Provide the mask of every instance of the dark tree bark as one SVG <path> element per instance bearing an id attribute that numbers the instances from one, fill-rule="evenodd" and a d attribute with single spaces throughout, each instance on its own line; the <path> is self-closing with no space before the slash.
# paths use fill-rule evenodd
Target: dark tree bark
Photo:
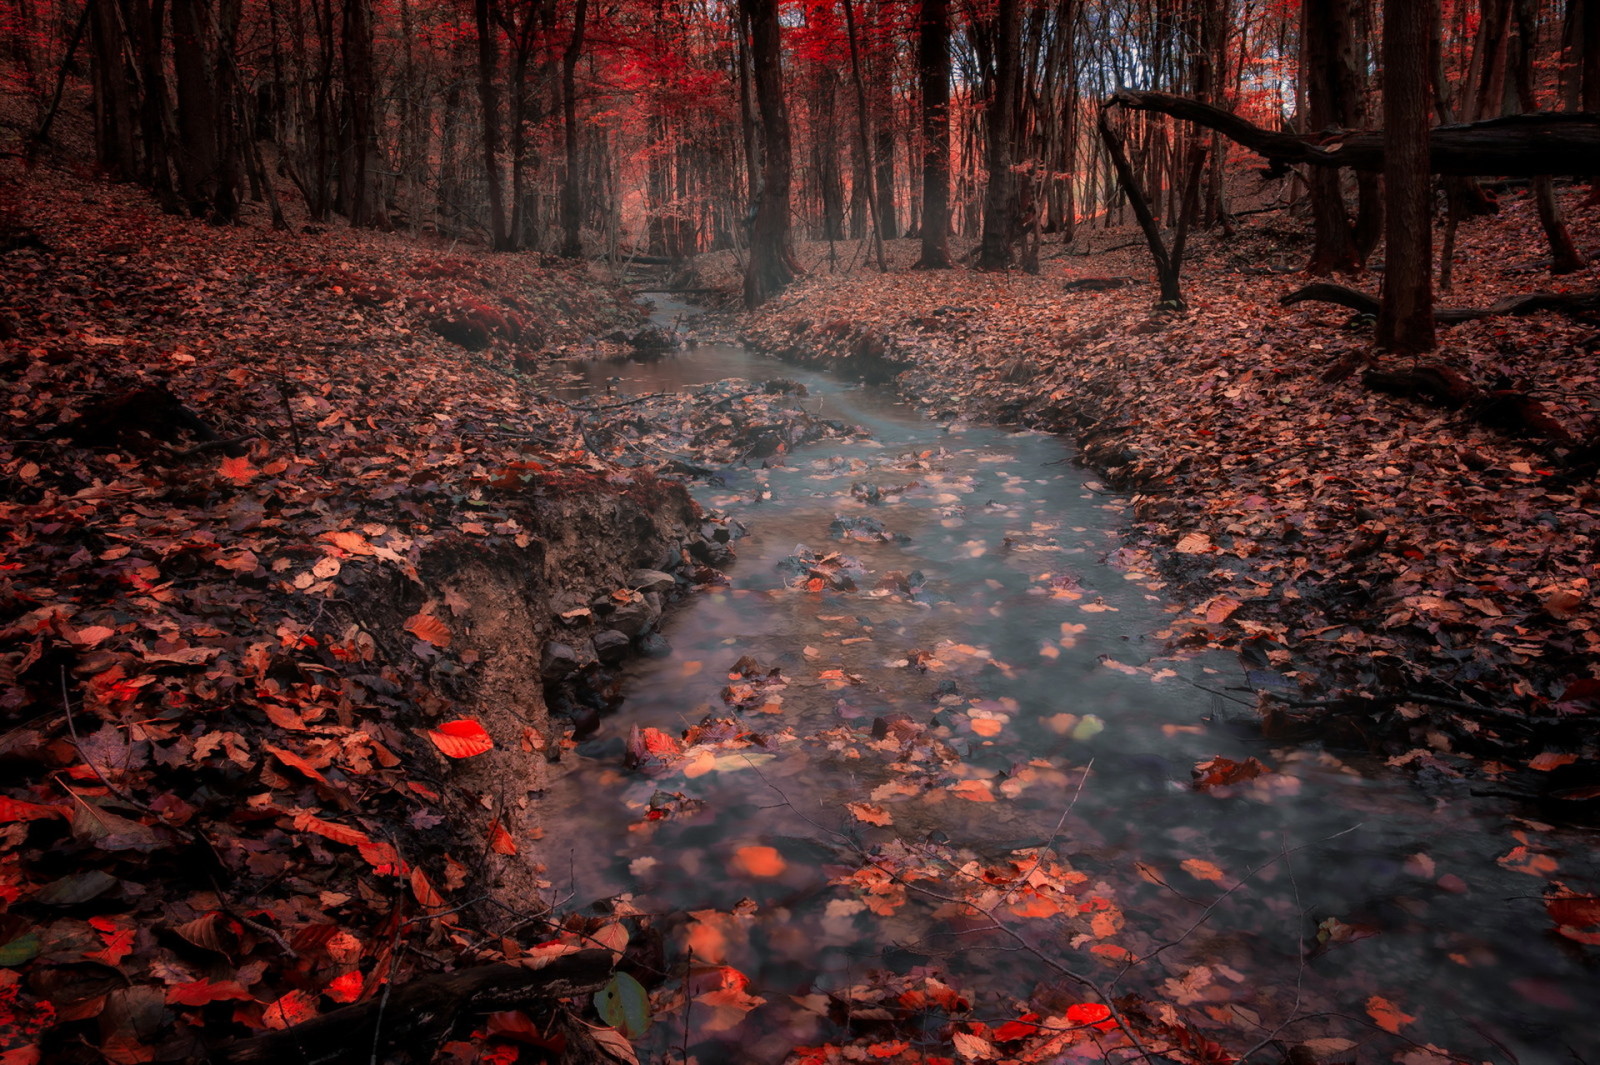
<path id="1" fill-rule="evenodd" d="M 1432 128 L 1427 165 L 1433 174 L 1524 176 L 1543 174 L 1600 174 L 1600 115 L 1541 112 L 1533 114 L 1510 116 L 1463 125 L 1449 125 Z M 1302 163 L 1322 167 L 1343 167 L 1377 173 L 1385 170 L 1385 133 L 1364 130 L 1318 144 L 1306 135 L 1268 131 L 1232 113 L 1186 97 L 1165 93 L 1119 90 L 1113 98 L 1129 109 L 1154 111 L 1193 121 L 1214 129 L 1280 167 Z"/>
<path id="2" fill-rule="evenodd" d="M 949 242 L 950 114 L 949 0 L 922 0 L 919 20 L 918 67 L 924 152 L 922 172 L 921 256 L 916 266 L 920 269 L 948 269 L 951 265 Z"/>
<path id="3" fill-rule="evenodd" d="M 998 0 L 998 10 L 994 27 L 993 72 L 990 97 L 985 108 L 987 188 L 985 193 L 982 237 L 976 266 L 981 270 L 1006 270 L 1012 265 L 1011 246 L 1016 226 L 1016 176 L 1013 172 L 1021 21 L 1019 0 Z"/>
<path id="4" fill-rule="evenodd" d="M 1538 215 L 1551 252 L 1551 273 L 1556 274 L 1572 273 L 1587 267 L 1588 261 L 1576 246 L 1556 199 L 1552 178 L 1546 174 L 1532 178 L 1532 192 Z M 1511 43 L 1510 61 L 1517 103 L 1520 110 L 1530 111 L 1538 108 L 1533 86 L 1533 54 L 1537 30 L 1535 4 L 1530 0 L 1515 0 L 1515 35 Z"/>
<path id="5" fill-rule="evenodd" d="M 1302 9 L 1302 65 L 1307 101 L 1307 133 L 1354 128 L 1360 111 L 1359 90 L 1355 75 L 1354 0 L 1305 0 Z M 1313 224 L 1313 249 L 1305 272 L 1315 276 L 1357 272 L 1362 265 L 1342 192 L 1340 170 L 1320 167 L 1308 175 Z"/>
<path id="6" fill-rule="evenodd" d="M 1431 64 L 1417 60 L 1428 55 L 1433 29 L 1433 0 L 1413 0 L 1385 5 L 1383 43 L 1384 81 L 1384 177 L 1387 201 L 1386 260 L 1376 338 L 1380 346 L 1396 352 L 1421 353 L 1436 346 L 1433 314 L 1430 146 L 1432 91 Z"/>
<path id="7" fill-rule="evenodd" d="M 215 8 L 204 0 L 174 0 L 171 11 L 173 54 L 172 66 L 177 87 L 177 167 L 180 194 L 192 213 L 221 222 L 235 221 L 239 206 L 237 185 L 239 166 L 237 139 L 232 132 L 228 99 L 218 69 L 219 60 L 229 62 L 239 15 L 235 0 L 221 0 Z"/>
<path id="8" fill-rule="evenodd" d="M 346 109 L 349 126 L 349 172 L 346 176 L 346 210 L 351 226 L 388 228 L 387 214 L 382 198 L 375 194 L 372 181 L 379 150 L 374 113 L 373 33 L 369 0 L 344 0 L 342 27 Z"/>
<path id="9" fill-rule="evenodd" d="M 858 147 L 862 155 L 865 171 L 872 172 L 872 153 L 866 92 L 860 64 L 858 38 L 852 0 L 843 0 L 843 10 L 845 15 L 852 73 L 858 112 Z M 868 199 L 869 214 L 873 221 L 876 259 L 880 272 L 887 272 L 883 243 L 885 236 L 884 214 L 880 200 L 882 192 L 881 183 L 876 190 L 869 180 L 864 190 Z M 892 204 L 888 210 L 892 217 Z"/>
<path id="10" fill-rule="evenodd" d="M 512 250 L 507 221 L 503 184 L 498 161 L 500 152 L 499 95 L 496 83 L 497 52 L 494 21 L 491 16 L 491 0 L 475 0 L 475 14 L 478 39 L 478 87 L 483 129 L 482 144 L 489 200 L 492 247 L 497 251 Z"/>
<path id="11" fill-rule="evenodd" d="M 748 23 L 752 76 L 762 135 L 760 177 L 750 227 L 750 251 L 743 283 L 746 307 L 757 307 L 789 284 L 799 272 L 793 258 L 790 233 L 790 195 L 792 179 L 791 130 L 784 96 L 777 0 L 739 0 Z"/>
<path id="12" fill-rule="evenodd" d="M 561 254 L 568 259 L 582 257 L 581 225 L 583 210 L 581 142 L 577 116 L 575 71 L 583 48 L 587 14 L 587 0 L 576 0 L 573 31 L 562 58 L 562 97 L 566 163 L 561 198 L 563 239 Z"/>
<path id="13" fill-rule="evenodd" d="M 1177 310 L 1186 307 L 1180 289 L 1181 238 L 1177 245 L 1177 256 L 1167 248 L 1146 194 L 1139 182 L 1124 145 L 1123 139 L 1111 125 L 1109 115 L 1116 98 L 1101 106 L 1098 123 L 1099 132 L 1126 198 L 1144 235 L 1156 267 L 1162 302 Z"/>

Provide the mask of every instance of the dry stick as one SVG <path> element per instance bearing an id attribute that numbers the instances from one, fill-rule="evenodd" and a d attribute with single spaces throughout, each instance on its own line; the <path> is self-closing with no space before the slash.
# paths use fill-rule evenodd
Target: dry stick
<path id="1" fill-rule="evenodd" d="M 1297 923 L 1298 963 L 1296 977 L 1294 1002 L 1285 1020 L 1238 1058 L 1238 1065 L 1242 1065 L 1255 1053 L 1275 1041 L 1280 1033 L 1297 1019 L 1303 999 L 1303 984 L 1306 967 L 1304 924 L 1303 919 Z M 1286 840 L 1280 843 L 1280 856 L 1291 885 L 1297 911 L 1303 918 L 1304 912 L 1297 880 L 1293 873 Z"/>

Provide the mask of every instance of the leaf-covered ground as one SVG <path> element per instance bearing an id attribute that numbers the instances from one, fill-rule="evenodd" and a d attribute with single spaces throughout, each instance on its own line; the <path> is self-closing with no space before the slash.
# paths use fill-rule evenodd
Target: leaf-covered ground
<path id="1" fill-rule="evenodd" d="M 1433 765 L 1446 751 L 1484 755 L 1473 771 L 1492 778 L 1531 765 L 1543 791 L 1581 803 L 1595 797 L 1591 717 L 1597 708 L 1596 539 L 1600 532 L 1592 450 L 1600 420 L 1600 337 L 1594 321 L 1548 314 L 1488 318 L 1442 329 L 1436 363 L 1546 419 L 1515 418 L 1478 400 L 1456 410 L 1363 387 L 1361 367 L 1410 370 L 1414 362 L 1372 355 L 1370 325 L 1324 303 L 1281 308 L 1276 300 L 1306 280 L 1287 273 L 1307 251 L 1294 232 L 1257 220 L 1230 239 L 1202 238 L 1184 271 L 1188 313 L 1160 312 L 1142 244 L 1086 257 L 1046 247 L 1042 275 L 908 271 L 916 245 L 895 241 L 892 272 L 831 273 L 823 248 L 809 247 L 811 275 L 741 324 L 752 345 L 784 356 L 904 372 L 900 385 L 932 410 L 952 417 L 973 411 L 1070 434 L 1110 485 L 1132 493 L 1134 516 L 1123 555 L 1130 569 L 1159 569 L 1191 604 L 1167 634 L 1177 645 L 1234 647 L 1246 660 L 1268 728 L 1292 730 L 1312 715 L 1314 731 L 1373 746 L 1399 741 L 1407 759 Z M 1499 217 L 1463 225 L 1454 292 L 1440 294 L 1441 306 L 1484 306 L 1519 292 L 1593 288 L 1597 271 L 1553 279 L 1540 270 L 1541 245 L 1531 204 L 1509 195 Z M 1581 247 L 1600 247 L 1600 212 L 1573 189 L 1565 202 Z M 1129 244 L 1128 231 L 1084 229 L 1072 250 Z M 1124 286 L 1096 292 L 1070 287 L 1083 278 L 1119 278 Z M 1353 281 L 1375 294 L 1380 274 Z"/>
<path id="2" fill-rule="evenodd" d="M 555 626 L 592 674 L 592 636 L 649 630 L 665 597 L 717 576 L 699 560 L 727 549 L 702 535 L 699 512 L 680 487 L 598 458 L 584 433 L 609 431 L 608 417 L 548 399 L 526 375 L 562 353 L 630 351 L 643 321 L 625 296 L 583 267 L 474 252 L 378 234 L 212 227 L 161 215 L 143 194 L 51 171 L 11 171 L 0 223 L 0 386 L 8 421 L 0 451 L 0 1044 L 6 1063 L 202 1058 L 227 1039 L 268 1033 L 347 1004 L 374 1004 L 413 975 L 504 960 L 536 967 L 583 944 L 615 916 L 558 930 L 545 920 L 542 868 L 528 851 L 542 816 L 530 799 L 564 740 L 544 712 L 543 683 L 561 672 L 538 654 Z M 779 412 L 746 418 L 747 432 L 786 431 Z M 703 448 L 736 446 L 731 432 Z"/>

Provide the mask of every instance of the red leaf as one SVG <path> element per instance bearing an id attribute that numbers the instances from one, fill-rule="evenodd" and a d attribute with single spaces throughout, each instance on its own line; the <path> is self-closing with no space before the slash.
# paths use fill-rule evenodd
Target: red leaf
<path id="1" fill-rule="evenodd" d="M 254 479 L 261 472 L 252 465 L 248 456 L 230 457 L 222 457 L 218 472 L 221 477 L 242 485 Z"/>
<path id="2" fill-rule="evenodd" d="M 424 909 L 433 910 L 443 908 L 446 904 L 446 900 L 433 886 L 423 871 L 419 868 L 413 868 L 410 879 L 413 894 L 417 901 Z"/>
<path id="3" fill-rule="evenodd" d="M 222 981 L 216 982 L 203 979 L 191 982 L 178 984 L 168 988 L 165 1000 L 170 1004 L 190 1006 L 202 1006 L 215 1001 L 232 1000 L 250 1001 L 252 997 L 237 981 Z"/>
<path id="4" fill-rule="evenodd" d="M 306 992 L 299 990 L 291 990 L 267 1007 L 263 1015 L 263 1021 L 269 1029 L 285 1029 L 315 1017 L 317 1013 L 314 1002 Z"/>
<path id="5" fill-rule="evenodd" d="M 0 823 L 19 821 L 28 821 L 51 817 L 66 817 L 69 809 L 65 806 L 37 804 L 0 796 Z"/>
<path id="6" fill-rule="evenodd" d="M 295 814 L 294 825 L 298 831 L 309 831 L 339 843 L 358 846 L 372 844 L 370 837 L 362 831 L 334 822 L 321 819 L 306 811 Z"/>
<path id="7" fill-rule="evenodd" d="M 330 783 L 325 776 L 302 757 L 292 752 L 277 746 L 263 743 L 263 749 L 277 758 L 287 766 L 298 771 L 309 778 L 325 784 Z"/>
<path id="8" fill-rule="evenodd" d="M 331 981 L 324 990 L 324 994 L 335 1001 L 344 1004 L 352 1003 L 359 997 L 363 984 L 362 974 L 358 971 L 351 971 L 340 976 Z"/>
<path id="9" fill-rule="evenodd" d="M 1600 924 L 1600 897 L 1592 896 L 1559 896 L 1546 900 L 1547 912 L 1558 925 L 1583 928 Z"/>
<path id="10" fill-rule="evenodd" d="M 481 724 L 471 719 L 460 719 L 443 723 L 436 729 L 427 731 L 427 735 L 441 752 L 452 758 L 465 758 L 482 754 L 493 748 L 493 741 Z"/>
<path id="11" fill-rule="evenodd" d="M 506 855 L 514 855 L 518 852 L 515 840 L 497 819 L 490 822 L 488 830 L 488 835 L 491 848 L 495 853 Z"/>

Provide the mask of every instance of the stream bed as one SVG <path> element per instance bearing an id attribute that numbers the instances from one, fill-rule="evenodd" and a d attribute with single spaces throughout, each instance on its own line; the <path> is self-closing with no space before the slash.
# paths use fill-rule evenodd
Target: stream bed
<path id="1" fill-rule="evenodd" d="M 1053 436 L 927 419 L 885 387 L 864 387 L 714 343 L 650 361 L 590 363 L 564 393 L 625 398 L 733 379 L 799 381 L 806 410 L 864 431 L 728 469 L 694 489 L 703 506 L 745 529 L 727 584 L 697 594 L 663 626 L 671 651 L 627 666 L 624 703 L 546 793 L 544 852 L 555 894 L 574 905 L 622 894 L 636 911 L 668 915 L 667 935 L 695 959 L 676 1011 L 658 1001 L 658 1021 L 638 1044 L 642 1060 L 782 1062 L 794 1047 L 876 1039 L 948 1055 L 952 1017 L 1005 1056 L 1030 1043 L 1003 1025 L 1031 1010 L 1048 1022 L 1103 994 L 1139 996 L 1151 1020 L 1175 1020 L 1238 1053 L 1266 1037 L 1314 1046 L 1325 1061 L 1446 1061 L 1428 1046 L 1474 1062 L 1600 1062 L 1592 1009 L 1600 999 L 1600 948 L 1560 936 L 1541 896 L 1556 882 L 1581 895 L 1600 889 L 1593 833 L 1540 825 L 1475 774 L 1394 768 L 1363 752 L 1268 743 L 1253 728 L 1251 679 L 1232 654 L 1170 655 L 1160 634 L 1180 611 L 1163 581 L 1118 541 L 1126 502 L 1073 463 L 1070 446 Z M 1121 1036 L 1078 1025 L 1045 1060 L 1099 1060 Z M 1268 772 L 1211 766 L 1215 787 L 1197 789 L 1193 768 L 1218 756 Z M 690 309 L 658 297 L 658 321 L 678 319 Z"/>

